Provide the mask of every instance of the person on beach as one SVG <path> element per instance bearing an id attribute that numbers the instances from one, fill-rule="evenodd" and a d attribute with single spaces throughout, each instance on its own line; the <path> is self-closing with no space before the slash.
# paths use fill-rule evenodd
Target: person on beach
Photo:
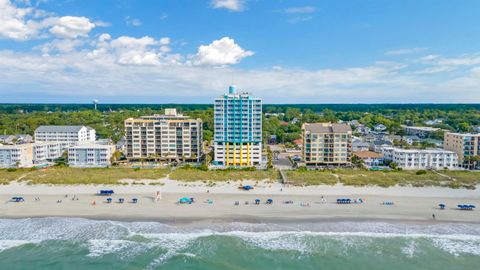
<path id="1" fill-rule="evenodd" d="M 94 206 L 96 205 L 96 201 L 93 201 L 91 205 Z"/>
<path id="2" fill-rule="evenodd" d="M 436 218 L 435 214 L 432 214 L 432 219 L 435 220 L 436 220 Z"/>

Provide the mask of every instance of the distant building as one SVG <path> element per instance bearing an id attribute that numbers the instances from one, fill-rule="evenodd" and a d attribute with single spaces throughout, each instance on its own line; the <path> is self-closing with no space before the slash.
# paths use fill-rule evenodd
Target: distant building
<path id="1" fill-rule="evenodd" d="M 381 124 L 377 124 L 374 128 L 374 130 L 378 132 L 382 132 L 387 130 L 387 127 L 385 125 Z"/>
<path id="2" fill-rule="evenodd" d="M 419 137 L 415 135 L 410 135 L 412 136 L 403 136 L 402 139 L 404 141 L 409 145 L 411 145 L 415 144 L 420 143 L 420 139 Z"/>
<path id="3" fill-rule="evenodd" d="M 90 141 L 92 142 L 96 140 L 96 130 L 88 126 L 39 126 L 35 131 L 35 142 L 57 142 L 61 144 L 62 150 L 66 150 L 70 146 L 74 145 L 79 142 Z"/>
<path id="4" fill-rule="evenodd" d="M 370 144 L 367 142 L 365 142 L 359 138 L 354 138 L 352 141 L 352 150 L 353 152 L 368 151 L 370 147 Z"/>
<path id="5" fill-rule="evenodd" d="M 202 154 L 203 130 L 201 119 L 192 119 L 187 116 L 177 113 L 175 109 L 166 109 L 165 114 L 161 115 L 145 116 L 138 118 L 129 118 L 125 120 L 125 138 L 126 142 L 125 147 L 125 153 L 128 160 L 133 161 L 144 159 L 155 161 L 182 161 L 199 162 Z"/>
<path id="6" fill-rule="evenodd" d="M 229 86 L 229 92 L 215 99 L 214 104 L 214 164 L 220 166 L 233 166 L 237 167 L 248 166 L 259 166 L 263 164 L 262 157 L 262 99 L 254 96 L 248 93 L 237 93 L 235 86 Z"/>
<path id="7" fill-rule="evenodd" d="M 393 144 L 391 141 L 387 140 L 376 140 L 370 143 L 370 148 L 369 150 L 379 153 L 382 153 L 382 149 L 386 147 L 390 147 L 394 145 Z"/>
<path id="8" fill-rule="evenodd" d="M 458 158 L 456 153 L 452 151 L 448 151 L 440 149 L 404 149 L 392 147 L 386 147 L 382 150 L 383 152 L 384 160 L 396 163 L 399 168 L 416 170 L 421 169 L 458 169 Z"/>
<path id="9" fill-rule="evenodd" d="M 480 155 L 480 133 L 473 134 L 469 133 L 450 133 L 448 132 L 444 134 L 444 149 L 447 150 L 454 151 L 458 156 L 459 164 L 463 167 L 467 169 L 480 169 L 480 163 L 470 159 L 473 157 L 476 157 Z"/>
<path id="10" fill-rule="evenodd" d="M 424 122 L 427 125 L 437 125 L 442 123 L 444 121 L 441 119 L 436 119 L 432 120 L 428 120 Z"/>
<path id="11" fill-rule="evenodd" d="M 5 144 L 18 144 L 31 143 L 33 142 L 33 138 L 31 135 L 25 134 L 17 134 L 13 135 L 0 135 L 0 143 Z"/>
<path id="12" fill-rule="evenodd" d="M 111 159 L 116 150 L 115 145 L 111 144 L 101 144 L 88 142 L 84 142 L 68 148 L 68 165 L 72 167 L 107 167 L 111 165 Z"/>
<path id="13" fill-rule="evenodd" d="M 402 125 L 402 127 L 408 135 L 418 136 L 420 138 L 425 138 L 430 136 L 441 129 L 439 128 L 428 127 L 414 126 L 408 126 Z"/>
<path id="14" fill-rule="evenodd" d="M 351 164 L 352 146 L 352 132 L 351 128 L 348 124 L 322 123 L 304 123 L 302 127 L 303 148 L 302 152 L 304 161 L 307 166 L 326 166 L 333 165 L 338 166 Z"/>
<path id="15" fill-rule="evenodd" d="M 384 163 L 382 154 L 371 151 L 357 151 L 353 152 L 353 156 L 355 156 L 360 159 L 363 160 L 363 164 L 368 168 L 381 166 Z"/>

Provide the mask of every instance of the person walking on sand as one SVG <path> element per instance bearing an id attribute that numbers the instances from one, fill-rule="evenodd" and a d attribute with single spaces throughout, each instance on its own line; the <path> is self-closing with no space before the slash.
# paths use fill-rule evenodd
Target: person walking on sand
<path id="1" fill-rule="evenodd" d="M 435 220 L 436 220 L 436 218 L 435 214 L 432 214 L 432 219 Z"/>

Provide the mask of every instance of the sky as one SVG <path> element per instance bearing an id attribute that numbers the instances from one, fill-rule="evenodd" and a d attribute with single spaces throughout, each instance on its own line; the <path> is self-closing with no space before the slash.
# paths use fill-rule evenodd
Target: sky
<path id="1" fill-rule="evenodd" d="M 237 88 L 263 98 L 266 103 L 480 103 L 480 1 L 474 0 L 268 0 L 0 0 L 0 103 L 88 103 L 97 98 L 102 103 L 212 103 L 214 98 L 227 91 L 229 85 L 236 84 Z"/>

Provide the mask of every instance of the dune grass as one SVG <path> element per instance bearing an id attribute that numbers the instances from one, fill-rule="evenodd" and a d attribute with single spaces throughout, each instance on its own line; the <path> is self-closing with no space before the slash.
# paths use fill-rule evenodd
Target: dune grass
<path id="1" fill-rule="evenodd" d="M 333 185 L 338 183 L 338 178 L 330 171 L 317 171 L 309 170 L 311 171 L 293 170 L 289 170 L 284 172 L 285 173 L 289 182 L 295 185 Z"/>
<path id="2" fill-rule="evenodd" d="M 405 170 L 397 171 L 371 171 L 360 169 L 338 169 L 334 170 L 315 170 L 305 171 L 301 170 L 293 171 L 287 171 L 288 181 L 296 185 L 317 185 L 321 184 L 332 185 L 338 183 L 350 186 L 372 186 L 389 187 L 397 185 L 404 186 L 413 186 L 417 187 L 432 186 L 438 186 L 456 188 L 467 188 L 474 189 L 476 184 L 480 184 L 480 173 L 465 171 L 441 171 L 440 174 L 430 171 L 424 171 L 417 173 L 418 171 Z"/>
<path id="3" fill-rule="evenodd" d="M 31 184 L 50 184 L 65 185 L 88 184 L 122 184 L 119 180 L 126 179 L 132 179 L 136 180 L 145 179 L 154 180 L 165 177 L 170 170 L 166 168 L 146 169 L 118 168 L 80 168 L 58 167 L 53 167 L 45 169 L 38 169 L 29 174 L 24 180 Z"/>
<path id="4" fill-rule="evenodd" d="M 247 180 L 278 180 L 279 176 L 279 172 L 276 170 L 256 170 L 252 171 L 248 170 L 236 170 L 232 169 L 222 170 L 210 170 L 206 171 L 195 168 L 178 168 L 172 172 L 168 177 L 173 180 L 184 181 L 224 181 Z"/>
<path id="5" fill-rule="evenodd" d="M 30 170 L 28 169 L 0 169 L 0 183 L 1 185 L 5 185 L 9 183 L 30 172 Z"/>

